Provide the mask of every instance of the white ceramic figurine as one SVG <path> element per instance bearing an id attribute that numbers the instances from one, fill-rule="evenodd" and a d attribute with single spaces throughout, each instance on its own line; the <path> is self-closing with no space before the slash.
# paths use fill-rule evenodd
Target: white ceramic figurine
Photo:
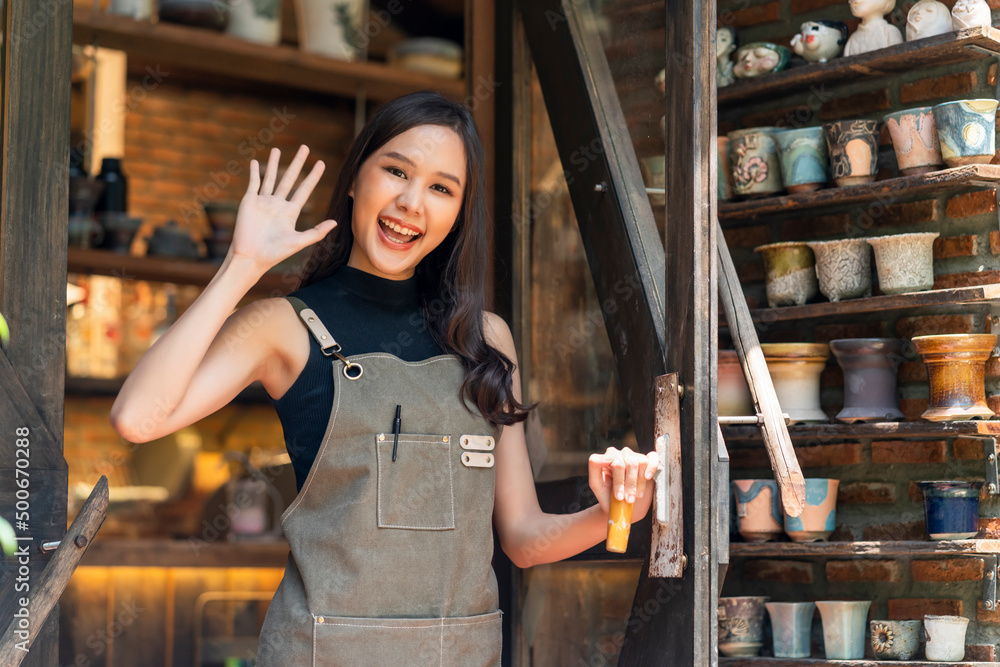
<path id="1" fill-rule="evenodd" d="M 848 30 L 846 24 L 838 21 L 808 21 L 800 25 L 800 32 L 792 37 L 790 44 L 794 52 L 802 57 L 810 63 L 824 63 L 840 54 L 846 42 Z"/>
<path id="2" fill-rule="evenodd" d="M 953 30 L 959 30 L 982 26 L 992 26 L 992 21 L 990 8 L 986 0 L 957 0 L 951 11 Z"/>
<path id="3" fill-rule="evenodd" d="M 850 9 L 853 15 L 861 19 L 861 23 L 855 31 L 849 38 L 845 47 L 844 56 L 850 56 L 860 54 L 903 43 L 903 36 L 899 29 L 886 21 L 884 16 L 893 10 L 895 6 L 895 0 L 849 0 Z"/>
<path id="4" fill-rule="evenodd" d="M 732 84 L 735 79 L 733 72 L 734 68 L 734 64 L 730 57 L 737 46 L 737 39 L 735 30 L 730 27 L 721 27 L 717 29 L 717 42 L 716 46 L 717 54 L 717 67 L 716 78 L 718 87 L 723 87 Z"/>
<path id="5" fill-rule="evenodd" d="M 946 5 L 936 0 L 919 0 L 910 10 L 907 15 L 906 40 L 910 41 L 947 33 L 953 30 L 951 13 Z"/>

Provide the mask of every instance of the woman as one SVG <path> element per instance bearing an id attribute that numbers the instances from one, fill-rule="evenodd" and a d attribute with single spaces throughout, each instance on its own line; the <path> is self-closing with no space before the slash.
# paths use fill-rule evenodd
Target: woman
<path id="1" fill-rule="evenodd" d="M 241 203 L 232 246 L 220 270 L 202 294 L 136 365 L 111 410 L 114 427 L 129 441 L 142 442 L 166 435 L 219 409 L 252 381 L 260 381 L 275 402 L 301 491 L 281 519 L 292 553 L 262 629 L 257 665 L 499 665 L 501 637 L 496 580 L 491 567 L 494 524 L 503 549 L 520 568 L 564 559 L 600 542 L 606 535 L 612 481 L 617 497 L 635 500 L 634 520 L 648 512 L 657 457 L 612 448 L 589 459 L 589 478 L 600 504 L 571 515 L 547 515 L 538 508 L 522 425 L 530 407 L 521 403 L 514 343 L 504 321 L 483 309 L 486 252 L 482 149 L 468 110 L 434 93 L 419 93 L 392 101 L 376 112 L 349 150 L 328 211 L 332 217 L 306 232 L 294 231 L 298 214 L 324 171 L 319 161 L 292 193 L 309 151 L 303 145 L 276 187 L 279 152 L 272 149 L 261 184 L 257 162 L 251 161 L 249 187 Z M 229 315 L 250 287 L 275 264 L 310 244 L 316 244 L 300 288 L 288 298 L 259 300 Z"/>

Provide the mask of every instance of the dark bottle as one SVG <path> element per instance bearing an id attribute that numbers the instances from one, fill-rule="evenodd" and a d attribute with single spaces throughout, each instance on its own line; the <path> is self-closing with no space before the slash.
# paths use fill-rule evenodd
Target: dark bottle
<path id="1" fill-rule="evenodd" d="M 95 213 L 110 212 L 126 212 L 127 192 L 127 181 L 121 170 L 121 160 L 117 158 L 103 158 L 101 171 L 96 180 L 103 182 L 103 190 L 95 208 Z"/>

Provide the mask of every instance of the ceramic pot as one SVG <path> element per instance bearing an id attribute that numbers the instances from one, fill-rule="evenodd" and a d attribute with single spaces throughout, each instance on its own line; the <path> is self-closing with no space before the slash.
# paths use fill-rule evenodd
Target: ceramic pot
<path id="1" fill-rule="evenodd" d="M 662 191 L 665 187 L 665 156 L 660 155 L 643 158 L 640 161 L 640 168 L 644 183 L 649 188 L 655 188 Z M 665 205 L 665 193 L 649 193 L 648 196 L 652 206 L 661 207 Z"/>
<path id="2" fill-rule="evenodd" d="M 870 625 L 871 646 L 876 660 L 911 660 L 917 655 L 922 635 L 922 620 L 871 620 Z"/>
<path id="3" fill-rule="evenodd" d="M 934 283 L 933 262 L 933 242 L 940 235 L 936 232 L 926 232 L 867 238 L 874 250 L 879 286 L 883 294 L 895 294 L 928 290 L 932 288 Z"/>
<path id="4" fill-rule="evenodd" d="M 228 21 L 228 6 L 224 3 L 213 0 L 159 0 L 158 16 L 161 21 L 177 23 L 216 30 L 224 30 Z"/>
<path id="5" fill-rule="evenodd" d="M 924 495 L 925 529 L 931 540 L 973 539 L 978 533 L 978 517 L 979 495 L 983 482 L 954 481 L 924 481 L 916 483 Z"/>
<path id="6" fill-rule="evenodd" d="M 965 656 L 965 638 L 969 619 L 961 616 L 935 615 L 925 615 L 923 620 L 926 644 L 925 649 L 925 656 L 928 661 L 955 662 L 963 660 Z"/>
<path id="7" fill-rule="evenodd" d="M 944 164 L 933 113 L 931 107 L 921 107 L 888 114 L 883 118 L 891 138 L 900 175 L 909 176 L 927 173 L 942 168 Z"/>
<path id="8" fill-rule="evenodd" d="M 735 504 L 738 529 L 739 534 L 748 542 L 763 542 L 775 539 L 783 532 L 782 511 L 780 505 L 778 487 L 775 480 L 733 480 L 732 485 L 733 499 Z"/>
<path id="9" fill-rule="evenodd" d="M 248 41 L 270 45 L 276 45 L 280 42 L 281 32 L 281 23 L 280 18 L 281 0 L 228 0 L 229 8 L 229 21 L 226 32 L 235 37 Z"/>
<path id="10" fill-rule="evenodd" d="M 128 16 L 137 20 L 147 20 L 151 18 L 153 10 L 153 0 L 111 0 L 108 10 L 109 13 Z"/>
<path id="11" fill-rule="evenodd" d="M 979 418 L 992 418 L 994 414 L 986 403 L 984 382 L 985 364 L 997 343 L 997 334 L 951 334 L 914 337 L 911 341 L 927 367 L 930 387 L 930 398 L 928 407 L 921 417 L 930 421 L 943 421 Z"/>
<path id="12" fill-rule="evenodd" d="M 133 240 L 142 223 L 142 219 L 131 217 L 121 212 L 107 212 L 101 215 L 100 224 L 104 231 L 104 239 L 102 247 L 117 253 L 128 254 Z"/>
<path id="13" fill-rule="evenodd" d="M 792 193 L 815 191 L 827 183 L 827 150 L 824 131 L 822 127 L 806 127 L 806 128 L 779 130 L 774 132 L 772 136 L 777 146 L 783 184 L 787 192 Z"/>
<path id="14" fill-rule="evenodd" d="M 820 405 L 820 376 L 830 355 L 829 346 L 825 344 L 799 343 L 780 343 L 778 344 L 762 344 L 761 346 L 780 406 L 783 412 L 788 414 L 791 422 L 824 422 L 828 420 Z"/>
<path id="15" fill-rule="evenodd" d="M 357 60 L 363 52 L 363 35 L 360 31 L 366 5 L 365 0 L 295 0 L 296 16 L 301 49 L 306 52 L 349 61 Z"/>
<path id="16" fill-rule="evenodd" d="M 731 199 L 733 195 L 733 187 L 730 154 L 730 141 L 728 137 L 717 137 L 718 164 L 717 175 L 717 198 L 719 202 L 727 201 Z"/>
<path id="17" fill-rule="evenodd" d="M 765 605 L 770 618 L 773 634 L 773 648 L 774 656 L 778 658 L 808 658 L 811 654 L 811 634 L 812 622 L 816 605 L 812 602 L 788 603 L 770 602 Z"/>
<path id="18" fill-rule="evenodd" d="M 972 164 L 988 164 L 993 159 L 995 151 L 995 118 L 998 102 L 994 99 L 975 99 L 941 103 L 932 108 L 944 162 L 950 167 Z"/>
<path id="19" fill-rule="evenodd" d="M 905 417 L 899 409 L 896 391 L 898 366 L 904 359 L 902 355 L 902 341 L 896 339 L 867 338 L 863 339 L 838 339 L 830 342 L 830 347 L 844 373 L 844 408 L 837 414 L 836 420 L 849 423 L 869 421 L 893 421 Z"/>
<path id="20" fill-rule="evenodd" d="M 818 286 L 815 269 L 815 255 L 806 243 L 798 242 L 784 242 L 758 246 L 754 250 L 762 255 L 765 267 L 766 279 L 766 293 L 769 306 L 802 305 L 817 294 Z"/>
<path id="21" fill-rule="evenodd" d="M 866 618 L 871 601 L 816 601 L 816 605 L 820 612 L 823 628 L 825 655 L 827 660 L 852 660 L 864 658 Z"/>
<path id="22" fill-rule="evenodd" d="M 845 186 L 870 183 L 875 180 L 879 137 L 879 121 L 871 120 L 847 120 L 823 124 L 827 143 L 833 179 L 838 186 Z"/>
<path id="23" fill-rule="evenodd" d="M 749 197 L 773 194 L 782 191 L 781 171 L 777 153 L 777 148 L 772 137 L 774 127 L 760 127 L 734 131 L 727 135 L 730 141 L 730 157 L 734 194 Z"/>
<path id="24" fill-rule="evenodd" d="M 717 389 L 718 411 L 719 416 L 731 416 L 752 415 L 756 414 L 751 394 L 736 351 L 732 350 L 718 350 L 718 385 Z"/>
<path id="25" fill-rule="evenodd" d="M 757 655 L 762 645 L 764 604 L 770 598 L 757 596 L 746 596 L 742 597 L 720 597 L 718 603 L 718 650 L 728 657 L 747 657 Z"/>
<path id="26" fill-rule="evenodd" d="M 800 542 L 809 542 L 826 540 L 835 528 L 836 514 L 836 503 L 839 484 L 839 480 L 822 478 L 805 478 L 806 503 L 802 513 L 799 517 L 792 517 L 786 513 L 784 517 L 784 530 L 793 541 Z"/>
<path id="27" fill-rule="evenodd" d="M 842 299 L 871 296 L 872 289 L 871 276 L 871 251 L 866 239 L 843 239 L 832 241 L 806 243 L 814 253 L 816 260 L 816 269 L 819 291 L 833 303 Z"/>

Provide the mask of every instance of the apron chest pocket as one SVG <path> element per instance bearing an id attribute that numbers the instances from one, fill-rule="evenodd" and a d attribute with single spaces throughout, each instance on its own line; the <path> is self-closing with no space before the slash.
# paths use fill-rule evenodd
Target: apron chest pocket
<path id="1" fill-rule="evenodd" d="M 375 435 L 377 462 L 377 527 L 419 530 L 449 530 L 455 528 L 454 493 L 451 448 L 451 438 L 447 435 L 399 434 L 395 460 L 393 462 L 394 436 L 391 432 Z"/>

